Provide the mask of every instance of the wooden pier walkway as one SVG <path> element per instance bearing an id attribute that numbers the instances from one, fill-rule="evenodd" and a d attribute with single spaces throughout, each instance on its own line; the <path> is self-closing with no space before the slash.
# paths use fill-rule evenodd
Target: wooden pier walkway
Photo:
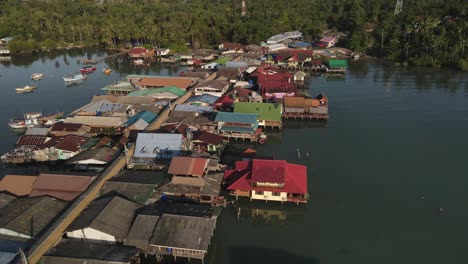
<path id="1" fill-rule="evenodd" d="M 128 51 L 121 51 L 121 52 L 113 54 L 108 55 L 104 57 L 99 58 L 91 60 L 85 60 L 81 63 L 84 65 L 92 65 L 97 64 L 106 60 L 123 55 L 128 54 Z"/>

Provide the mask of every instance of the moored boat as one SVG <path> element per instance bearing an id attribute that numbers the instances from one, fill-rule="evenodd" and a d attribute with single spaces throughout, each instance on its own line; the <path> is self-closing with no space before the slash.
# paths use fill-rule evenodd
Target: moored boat
<path id="1" fill-rule="evenodd" d="M 263 144 L 265 143 L 267 139 L 267 135 L 263 134 L 261 135 L 260 136 L 258 142 L 259 144 Z"/>
<path id="2" fill-rule="evenodd" d="M 84 80 L 86 77 L 86 75 L 80 74 L 73 74 L 65 76 L 64 75 L 63 79 L 66 83 L 69 82 L 75 82 Z"/>
<path id="3" fill-rule="evenodd" d="M 144 60 L 142 59 L 139 59 L 135 60 L 132 62 L 136 65 L 143 65 L 144 64 Z"/>
<path id="4" fill-rule="evenodd" d="M 37 88 L 36 85 L 27 85 L 25 86 L 20 88 L 16 88 L 16 93 L 30 93 L 32 92 Z"/>
<path id="5" fill-rule="evenodd" d="M 37 81 L 38 80 L 44 79 L 43 78 L 44 74 L 40 73 L 35 73 L 31 75 L 31 77 L 32 79 Z"/>
<path id="6" fill-rule="evenodd" d="M 19 129 L 37 126 L 41 125 L 41 123 L 42 113 L 38 112 L 30 112 L 24 114 L 24 119 L 12 119 L 8 124 L 11 128 L 15 129 Z"/>
<path id="7" fill-rule="evenodd" d="M 96 67 L 91 65 L 87 66 L 85 66 L 80 69 L 80 72 L 83 74 L 88 74 L 93 72 L 96 71 Z"/>
<path id="8" fill-rule="evenodd" d="M 103 70 L 103 74 L 106 75 L 110 75 L 112 71 L 112 69 L 108 68 L 104 68 Z"/>

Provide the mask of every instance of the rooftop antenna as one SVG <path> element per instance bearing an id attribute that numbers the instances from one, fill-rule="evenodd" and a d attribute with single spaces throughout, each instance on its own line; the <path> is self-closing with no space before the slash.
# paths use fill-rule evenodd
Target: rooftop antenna
<path id="1" fill-rule="evenodd" d="M 397 15 L 402 12 L 403 6 L 403 0 L 397 0 L 395 8 L 394 15 Z"/>

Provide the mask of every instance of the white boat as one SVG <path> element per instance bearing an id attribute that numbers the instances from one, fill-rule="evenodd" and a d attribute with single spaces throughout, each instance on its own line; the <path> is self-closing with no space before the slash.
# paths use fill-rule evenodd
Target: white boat
<path id="1" fill-rule="evenodd" d="M 86 75 L 80 74 L 70 74 L 72 75 L 68 75 L 64 77 L 63 76 L 63 80 L 66 82 L 75 82 L 84 80 L 86 77 Z"/>
<path id="2" fill-rule="evenodd" d="M 43 78 L 44 74 L 40 73 L 35 73 L 31 75 L 31 77 L 32 79 L 37 81 L 38 80 L 44 79 Z"/>
<path id="3" fill-rule="evenodd" d="M 24 119 L 12 119 L 8 124 L 11 128 L 16 129 L 18 129 L 32 127 L 41 125 L 41 123 L 42 113 L 38 112 L 32 112 L 28 113 L 24 113 Z"/>
<path id="4" fill-rule="evenodd" d="M 19 93 L 30 93 L 32 92 L 37 88 L 36 85 L 27 85 L 21 88 L 16 88 L 16 92 Z"/>

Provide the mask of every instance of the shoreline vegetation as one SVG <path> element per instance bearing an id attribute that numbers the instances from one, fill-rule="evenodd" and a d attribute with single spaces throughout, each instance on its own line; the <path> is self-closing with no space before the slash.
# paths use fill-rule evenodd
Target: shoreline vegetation
<path id="1" fill-rule="evenodd" d="M 118 49 L 134 45 L 146 45 L 156 47 L 168 47 L 174 52 L 186 51 L 189 46 L 195 49 L 202 48 L 212 48 L 225 41 L 247 44 L 257 44 L 271 36 L 284 31 L 298 30 L 304 33 L 304 41 L 314 42 L 323 37 L 324 32 L 339 32 L 344 34 L 338 45 L 372 57 L 381 57 L 415 65 L 435 67 L 451 67 L 468 71 L 468 4 L 462 0 L 447 0 L 442 2 L 435 0 L 422 0 L 415 4 L 404 2 L 402 12 L 395 14 L 395 0 L 339 0 L 335 1 L 303 0 L 288 1 L 278 0 L 266 0 L 246 1 L 247 8 L 245 16 L 241 16 L 241 1 L 233 0 L 220 1 L 216 0 L 162 0 L 128 1 L 115 0 L 99 1 L 82 0 L 72 1 L 55 0 L 27 1 L 7 0 L 0 2 L 0 37 L 13 36 L 8 46 L 12 54 L 26 54 L 39 50 L 49 50 L 73 48 L 98 47 L 109 49 Z"/>

